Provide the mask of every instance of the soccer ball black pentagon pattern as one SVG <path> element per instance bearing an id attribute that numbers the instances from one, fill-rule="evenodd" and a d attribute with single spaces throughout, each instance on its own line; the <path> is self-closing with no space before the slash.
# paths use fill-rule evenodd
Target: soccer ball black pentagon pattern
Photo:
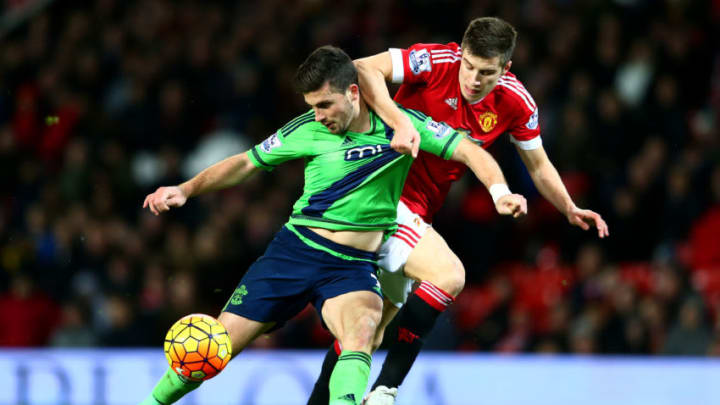
<path id="1" fill-rule="evenodd" d="M 191 314 L 180 319 L 170 328 L 166 335 L 164 345 L 164 351 L 170 367 L 179 375 L 189 380 L 197 381 L 206 380 L 218 374 L 227 364 L 231 357 L 231 342 L 226 330 L 218 320 L 208 315 L 202 314 Z"/>

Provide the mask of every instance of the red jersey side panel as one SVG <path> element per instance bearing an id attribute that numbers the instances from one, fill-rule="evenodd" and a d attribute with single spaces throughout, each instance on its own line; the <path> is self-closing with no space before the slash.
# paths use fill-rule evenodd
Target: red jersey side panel
<path id="1" fill-rule="evenodd" d="M 512 73 L 507 73 L 498 80 L 498 84 L 485 98 L 473 104 L 468 103 L 462 96 L 458 77 L 461 61 L 461 50 L 457 43 L 443 44 L 416 44 L 407 49 L 390 49 L 393 66 L 393 82 L 403 83 L 393 99 L 405 107 L 416 109 L 465 133 L 473 140 L 484 147 L 488 147 L 504 132 L 511 133 L 511 140 L 523 149 L 535 149 L 541 145 L 537 106 L 528 92 Z M 467 167 L 457 162 L 443 160 L 421 151 L 412 166 L 405 185 L 401 199 L 412 211 L 420 215 L 429 223 L 444 201 L 453 181 L 459 179 Z"/>

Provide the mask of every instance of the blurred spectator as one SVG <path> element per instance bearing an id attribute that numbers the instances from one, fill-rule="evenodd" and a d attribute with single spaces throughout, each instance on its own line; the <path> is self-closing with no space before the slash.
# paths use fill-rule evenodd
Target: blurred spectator
<path id="1" fill-rule="evenodd" d="M 58 327 L 53 334 L 50 343 L 52 346 L 61 347 L 91 347 L 95 346 L 99 343 L 96 332 L 91 323 L 92 317 L 92 313 L 89 305 L 81 299 L 77 299 L 63 304 L 62 309 L 61 319 Z"/>
<path id="2" fill-rule="evenodd" d="M 673 355 L 703 355 L 707 353 L 712 341 L 710 332 L 704 323 L 704 314 L 702 302 L 697 298 L 689 298 L 684 302 L 679 311 L 677 320 L 669 332 L 663 348 L 663 353 Z"/>
<path id="3" fill-rule="evenodd" d="M 43 292 L 36 289 L 33 279 L 25 274 L 18 274 L 11 278 L 9 290 L 0 296 L 0 324 L 4 325 L 0 330 L 0 346 L 42 346 L 47 344 L 57 324 L 59 316 L 59 310 L 56 304 L 46 296 Z"/>
<path id="4" fill-rule="evenodd" d="M 138 346 L 149 345 L 148 339 L 148 335 L 141 324 L 136 312 L 130 299 L 119 295 L 110 295 L 105 301 L 101 310 L 100 308 L 103 327 L 103 331 L 100 336 L 100 344 L 104 346 L 114 347 L 129 346 Z"/>

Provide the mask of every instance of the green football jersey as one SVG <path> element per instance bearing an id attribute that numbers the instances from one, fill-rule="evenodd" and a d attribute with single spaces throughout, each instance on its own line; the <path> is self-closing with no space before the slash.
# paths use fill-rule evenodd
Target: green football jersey
<path id="1" fill-rule="evenodd" d="M 264 141 L 247 152 L 254 166 L 268 170 L 283 162 L 304 157 L 305 163 L 303 195 L 295 202 L 289 221 L 292 225 L 310 226 L 335 230 L 368 231 L 392 229 L 395 225 L 397 205 L 410 167 L 413 161 L 412 157 L 395 152 L 390 146 L 394 131 L 373 112 L 369 113 L 371 124 L 370 130 L 365 133 L 347 132 L 343 134 L 333 134 L 323 125 L 315 120 L 312 110 L 292 120 Z M 447 159 L 451 157 L 462 136 L 446 124 L 437 122 L 415 110 L 403 109 L 421 136 L 420 149 Z"/>

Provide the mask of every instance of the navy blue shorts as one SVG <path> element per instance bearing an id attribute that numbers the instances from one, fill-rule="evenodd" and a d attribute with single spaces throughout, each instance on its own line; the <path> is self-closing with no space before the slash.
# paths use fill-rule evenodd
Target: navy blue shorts
<path id="1" fill-rule="evenodd" d="M 249 268 L 223 310 L 260 322 L 274 322 L 278 323 L 270 330 L 275 330 L 304 309 L 308 303 L 312 303 L 322 318 L 321 310 L 325 300 L 348 292 L 369 290 L 381 295 L 379 283 L 376 277 L 376 253 L 363 251 L 335 243 L 302 226 L 294 226 L 295 230 L 311 241 L 341 254 L 366 260 L 347 260 L 309 246 L 287 227 L 283 227 L 275 236 L 263 255 Z"/>

